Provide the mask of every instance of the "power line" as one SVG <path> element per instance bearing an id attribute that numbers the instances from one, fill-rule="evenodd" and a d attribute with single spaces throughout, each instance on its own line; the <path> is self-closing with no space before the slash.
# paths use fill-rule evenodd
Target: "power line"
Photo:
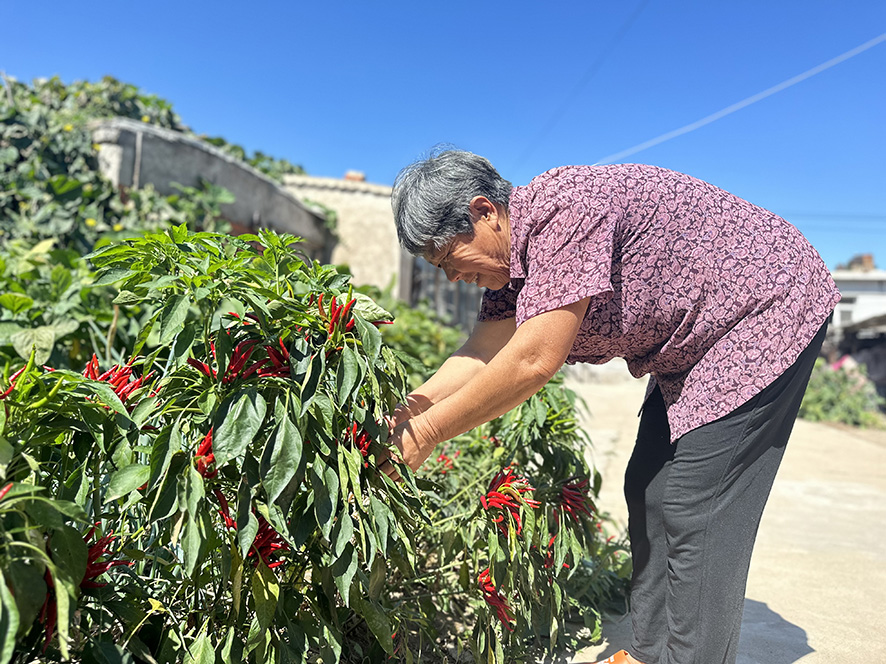
<path id="1" fill-rule="evenodd" d="M 841 63 L 881 43 L 886 41 L 886 32 L 830 60 L 776 85 L 685 126 L 669 132 L 620 152 L 608 156 L 598 161 L 595 165 L 612 163 L 702 127 L 748 106 L 798 83 Z"/>
<path id="2" fill-rule="evenodd" d="M 649 0 L 642 0 L 642 2 L 621 27 L 610 42 L 597 58 L 590 65 L 565 99 L 553 113 L 545 124 L 530 141 L 526 147 L 511 166 L 511 171 L 524 163 L 526 159 L 538 146 L 556 125 L 584 88 L 602 66 L 607 58 L 626 34 L 649 3 Z"/>
<path id="3" fill-rule="evenodd" d="M 788 216 L 806 219 L 833 219 L 850 220 L 857 223 L 878 223 L 886 221 L 886 214 L 843 213 L 833 212 L 824 212 L 820 213 L 793 211 L 786 211 L 778 215 L 784 217 Z"/>

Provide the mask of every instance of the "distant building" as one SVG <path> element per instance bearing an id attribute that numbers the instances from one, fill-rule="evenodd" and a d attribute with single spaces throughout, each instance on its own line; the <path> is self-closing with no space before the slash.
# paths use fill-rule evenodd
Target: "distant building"
<path id="1" fill-rule="evenodd" d="M 843 338 L 846 328 L 851 326 L 855 328 L 865 321 L 886 314 L 886 270 L 877 269 L 872 254 L 863 254 L 853 258 L 847 265 L 842 265 L 832 272 L 832 276 L 843 297 L 835 309 L 832 327 L 833 334 L 838 340 Z"/>

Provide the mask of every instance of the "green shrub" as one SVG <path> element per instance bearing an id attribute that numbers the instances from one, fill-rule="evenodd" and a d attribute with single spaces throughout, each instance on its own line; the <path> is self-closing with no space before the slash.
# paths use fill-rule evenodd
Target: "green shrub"
<path id="1" fill-rule="evenodd" d="M 885 424 L 880 411 L 884 404 L 883 399 L 879 397 L 873 384 L 868 380 L 862 367 L 851 369 L 833 369 L 820 357 L 816 362 L 798 416 L 811 421 L 837 422 L 853 426 L 866 427 L 881 427 Z"/>

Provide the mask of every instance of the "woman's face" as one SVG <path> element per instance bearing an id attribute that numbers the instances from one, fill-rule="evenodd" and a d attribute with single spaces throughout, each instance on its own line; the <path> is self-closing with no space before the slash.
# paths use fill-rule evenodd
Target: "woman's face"
<path id="1" fill-rule="evenodd" d="M 494 290 L 499 290 L 510 282 L 510 241 L 507 215 L 503 208 L 498 208 L 484 197 L 477 197 L 471 201 L 470 213 L 475 235 L 460 234 L 454 237 L 452 241 L 435 254 L 426 256 L 427 260 L 443 270 L 450 281 L 454 282 L 459 280 Z"/>

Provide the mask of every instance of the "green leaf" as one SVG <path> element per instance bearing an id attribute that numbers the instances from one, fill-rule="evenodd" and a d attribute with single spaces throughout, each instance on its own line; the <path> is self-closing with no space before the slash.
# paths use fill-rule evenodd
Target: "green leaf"
<path id="1" fill-rule="evenodd" d="M 27 328 L 24 328 L 17 323 L 6 321 L 0 322 L 0 345 L 12 345 L 11 337 L 16 333 Z"/>
<path id="2" fill-rule="evenodd" d="M 365 320 L 360 316 L 355 316 L 356 324 L 363 346 L 363 350 L 368 360 L 370 367 L 374 366 L 378 358 L 380 350 L 382 346 L 382 339 L 381 334 L 375 326 Z"/>
<path id="3" fill-rule="evenodd" d="M 185 295 L 179 294 L 171 297 L 163 308 L 160 319 L 160 335 L 159 344 L 164 345 L 170 342 L 173 338 L 182 328 L 186 319 L 190 306 L 190 299 Z"/>
<path id="4" fill-rule="evenodd" d="M 49 549 L 54 563 L 70 580 L 75 581 L 78 585 L 86 573 L 88 548 L 80 532 L 69 526 L 64 526 L 54 529 L 49 540 Z"/>
<path id="5" fill-rule="evenodd" d="M 145 300 L 146 296 L 127 290 L 122 290 L 112 299 L 112 304 L 117 304 L 126 306 L 139 303 Z"/>
<path id="6" fill-rule="evenodd" d="M 11 335 L 10 339 L 14 348 L 20 357 L 24 359 L 29 359 L 32 349 L 36 349 L 35 358 L 35 364 L 40 365 L 45 364 L 51 354 L 55 339 L 55 333 L 53 328 L 48 326 L 40 326 L 29 329 L 26 329 Z"/>
<path id="7" fill-rule="evenodd" d="M 190 645 L 185 656 L 183 664 L 215 664 L 215 648 L 207 633 L 209 621 L 207 620 L 202 627 L 198 636 Z"/>
<path id="8" fill-rule="evenodd" d="M 108 406 L 117 413 L 129 419 L 128 411 L 110 385 L 104 382 L 92 381 L 84 381 L 82 385 L 93 392 L 104 404 Z"/>
<path id="9" fill-rule="evenodd" d="M 280 586 L 274 573 L 264 562 L 259 561 L 256 572 L 252 577 L 252 587 L 256 610 L 256 615 L 262 630 L 267 630 L 273 621 L 280 593 Z"/>
<path id="10" fill-rule="evenodd" d="M 336 381 L 339 404 L 345 404 L 350 396 L 358 379 L 359 373 L 359 366 L 356 354 L 349 346 L 344 346 L 336 377 Z"/>
<path id="11" fill-rule="evenodd" d="M 374 495 L 370 495 L 370 511 L 373 517 L 375 528 L 378 535 L 378 542 L 379 548 L 383 555 L 387 555 L 388 548 L 389 524 L 393 520 L 393 516 L 388 506 Z"/>
<path id="12" fill-rule="evenodd" d="M 266 445 L 262 458 L 262 483 L 266 490 L 268 503 L 275 502 L 295 474 L 301 462 L 303 442 L 297 427 L 290 421 L 283 406 L 276 418 L 279 424 L 276 434 Z M 281 399 L 277 404 L 283 404 Z"/>
<path id="13" fill-rule="evenodd" d="M 134 664 L 135 660 L 131 654 L 127 652 L 119 645 L 107 641 L 97 640 L 89 643 L 85 650 L 84 654 L 83 661 L 92 664 Z M 130 641 L 130 646 L 132 645 L 132 641 Z"/>
<path id="14" fill-rule="evenodd" d="M 353 296 L 356 301 L 353 307 L 353 311 L 360 314 L 365 320 L 370 322 L 381 321 L 390 321 L 394 319 L 392 314 L 377 304 L 371 297 L 359 292 L 354 292 Z"/>
<path id="15" fill-rule="evenodd" d="M 111 475 L 108 486 L 108 490 L 105 496 L 105 503 L 115 500 L 128 494 L 147 483 L 151 471 L 149 466 L 141 464 L 132 464 L 116 471 Z"/>
<path id="16" fill-rule="evenodd" d="M 63 174 L 59 174 L 49 178 L 49 184 L 54 194 L 59 197 L 72 193 L 78 190 L 82 185 L 77 179 L 69 177 Z"/>
<path id="17" fill-rule="evenodd" d="M 328 539 L 334 524 L 333 519 L 337 503 L 339 488 L 339 475 L 318 456 L 310 471 L 311 486 L 314 494 L 314 508 L 318 523 L 324 536 Z M 319 464 L 323 468 L 318 468 Z"/>
<path id="18" fill-rule="evenodd" d="M 134 270 L 123 268 L 114 268 L 102 272 L 100 277 L 93 283 L 93 286 L 100 286 L 112 284 L 130 277 L 138 273 Z"/>
<path id="19" fill-rule="evenodd" d="M 263 397 L 250 387 L 236 394 L 229 403 L 230 407 L 226 408 L 224 404 L 220 407 L 216 416 L 215 429 L 213 440 L 213 449 L 217 467 L 220 468 L 228 462 L 242 454 L 253 440 L 260 429 L 265 417 L 267 405 Z"/>
<path id="20" fill-rule="evenodd" d="M 184 556 L 184 571 L 190 577 L 194 576 L 198 563 L 205 559 L 204 550 L 204 545 L 207 539 L 207 535 L 212 529 L 208 514 L 204 513 L 190 513 L 187 518 L 181 543 Z"/>
<path id="21" fill-rule="evenodd" d="M 15 649 L 16 637 L 20 622 L 19 613 L 14 599 L 9 590 L 2 570 L 0 570 L 0 664 L 7 664 L 11 659 Z"/>
<path id="22" fill-rule="evenodd" d="M 386 577 L 386 563 L 384 558 L 379 555 L 374 560 L 371 568 L 368 591 L 370 599 L 376 600 L 380 597 L 385 585 Z"/>
<path id="23" fill-rule="evenodd" d="M 8 292 L 0 296 L 0 306 L 10 311 L 14 314 L 19 314 L 31 308 L 34 304 L 34 299 L 20 293 Z"/>
<path id="24" fill-rule="evenodd" d="M 364 619 L 375 637 L 387 654 L 393 656 L 394 653 L 393 648 L 392 631 L 390 623 L 383 609 L 376 603 L 372 601 L 366 600 L 354 593 L 352 600 L 355 609 Z"/>
<path id="25" fill-rule="evenodd" d="M 354 534 L 353 520 L 346 510 L 340 514 L 337 524 L 336 533 L 334 539 L 334 545 L 333 554 L 337 557 L 341 556 Z"/>
<path id="26" fill-rule="evenodd" d="M 349 543 L 341 555 L 335 561 L 332 566 L 332 571 L 333 579 L 347 607 L 351 595 L 350 590 L 352 582 L 357 570 L 357 557 L 355 549 L 353 545 Z"/>
<path id="27" fill-rule="evenodd" d="M 238 490 L 237 517 L 237 536 L 240 547 L 240 554 L 245 559 L 258 531 L 258 521 L 252 511 L 251 506 L 252 505 L 250 487 L 245 475 L 241 480 Z"/>
<path id="28" fill-rule="evenodd" d="M 0 149 L 0 165 L 9 166 L 16 163 L 19 158 L 19 150 L 12 146 L 8 146 Z M 0 659 L 0 662 L 5 662 L 5 660 Z"/>

